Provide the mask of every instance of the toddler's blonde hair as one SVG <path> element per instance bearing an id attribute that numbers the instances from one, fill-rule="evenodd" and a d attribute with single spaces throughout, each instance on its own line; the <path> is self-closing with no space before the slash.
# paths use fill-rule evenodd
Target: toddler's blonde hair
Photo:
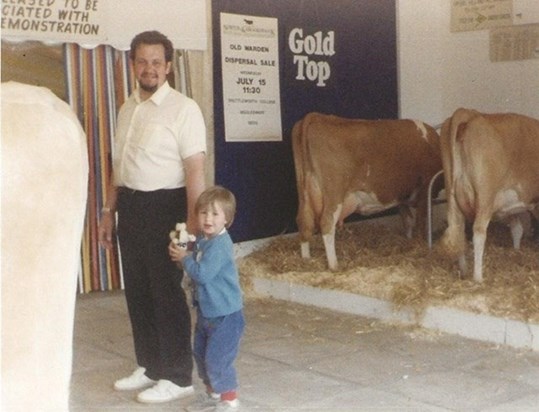
<path id="1" fill-rule="evenodd" d="M 233 193 L 227 189 L 219 185 L 215 185 L 205 190 L 198 198 L 195 207 L 195 213 L 199 214 L 199 211 L 209 207 L 214 207 L 215 203 L 218 203 L 222 208 L 225 215 L 226 223 L 226 228 L 230 227 L 234 219 L 236 211 L 236 200 Z"/>

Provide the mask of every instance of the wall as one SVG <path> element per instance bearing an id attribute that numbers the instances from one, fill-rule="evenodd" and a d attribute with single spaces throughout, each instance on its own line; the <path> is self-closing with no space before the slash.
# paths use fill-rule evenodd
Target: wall
<path id="1" fill-rule="evenodd" d="M 11 81 L 9 80 L 50 88 L 57 96 L 66 101 L 66 88 L 64 72 L 63 55 L 63 49 L 61 45 L 46 45 L 40 42 L 28 42 L 10 43 L 2 41 L 1 50 L 1 76 L 2 82 Z"/>
<path id="2" fill-rule="evenodd" d="M 214 149 L 214 125 L 213 90 L 212 74 L 213 66 L 212 25 L 212 13 L 211 0 L 205 0 L 206 4 L 206 26 L 208 29 L 206 51 L 187 51 L 191 91 L 192 97 L 197 101 L 201 108 L 207 127 L 207 146 L 208 150 L 207 157 L 207 167 L 206 180 L 208 185 L 213 184 L 215 172 L 214 166 L 215 162 Z"/>
<path id="3" fill-rule="evenodd" d="M 466 107 L 488 112 L 504 112 L 511 111 L 539 118 L 539 59 L 505 62 L 489 62 L 489 30 L 453 33 L 449 31 L 450 17 L 450 0 L 397 0 L 400 116 L 404 118 L 418 118 L 434 125 L 441 124 L 457 107 Z M 539 0 L 514 0 L 513 12 L 515 16 L 515 24 L 539 23 Z"/>

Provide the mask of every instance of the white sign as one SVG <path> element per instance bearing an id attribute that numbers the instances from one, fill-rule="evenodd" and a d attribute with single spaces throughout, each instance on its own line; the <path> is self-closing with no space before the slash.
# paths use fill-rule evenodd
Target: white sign
<path id="1" fill-rule="evenodd" d="M 182 0 L 180 5 L 176 0 L 151 0 L 151 7 L 148 0 L 2 0 L 2 14 L 1 21 L 2 39 L 13 41 L 35 40 L 44 42 L 77 43 L 84 47 L 93 47 L 105 44 L 123 50 L 129 50 L 131 39 L 137 34 L 146 30 L 157 30 L 166 35 L 177 49 L 205 50 L 207 46 L 206 11 L 206 2 L 198 0 Z"/>
<path id="2" fill-rule="evenodd" d="M 494 27 L 505 26 L 513 24 L 513 0 L 451 0 L 451 32 L 482 30 Z"/>
<path id="3" fill-rule="evenodd" d="M 221 13 L 221 44 L 222 66 L 223 98 L 225 130 L 225 141 L 282 141 L 280 98 L 278 38 L 278 24 L 275 18 L 260 17 Z"/>
<path id="4" fill-rule="evenodd" d="M 494 62 L 499 61 L 509 61 L 533 59 L 539 59 L 539 23 L 535 24 L 520 25 L 497 28 L 490 30 L 490 60 Z"/>

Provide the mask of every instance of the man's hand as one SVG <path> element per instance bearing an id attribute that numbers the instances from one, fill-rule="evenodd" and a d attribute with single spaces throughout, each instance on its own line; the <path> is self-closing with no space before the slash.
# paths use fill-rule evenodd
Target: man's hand
<path id="1" fill-rule="evenodd" d="M 114 215 L 111 211 L 103 213 L 101 219 L 98 229 L 98 239 L 101 246 L 107 249 L 112 249 L 113 243 L 112 241 L 113 237 L 115 223 L 114 220 Z"/>

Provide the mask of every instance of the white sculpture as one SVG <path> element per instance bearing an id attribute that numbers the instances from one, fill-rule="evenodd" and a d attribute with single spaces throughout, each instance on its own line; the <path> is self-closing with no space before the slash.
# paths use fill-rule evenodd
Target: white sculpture
<path id="1" fill-rule="evenodd" d="M 77 274 L 80 263 L 80 251 L 87 197 L 88 159 L 85 135 L 77 118 L 69 106 L 47 89 L 13 82 L 1 84 L 1 136 L 2 140 L 1 161 L 1 238 L 2 250 L 1 254 L 2 356 L 2 396 L 1 410 L 12 412 L 55 412 L 68 411 L 69 391 L 72 363 L 72 346 Z"/>

